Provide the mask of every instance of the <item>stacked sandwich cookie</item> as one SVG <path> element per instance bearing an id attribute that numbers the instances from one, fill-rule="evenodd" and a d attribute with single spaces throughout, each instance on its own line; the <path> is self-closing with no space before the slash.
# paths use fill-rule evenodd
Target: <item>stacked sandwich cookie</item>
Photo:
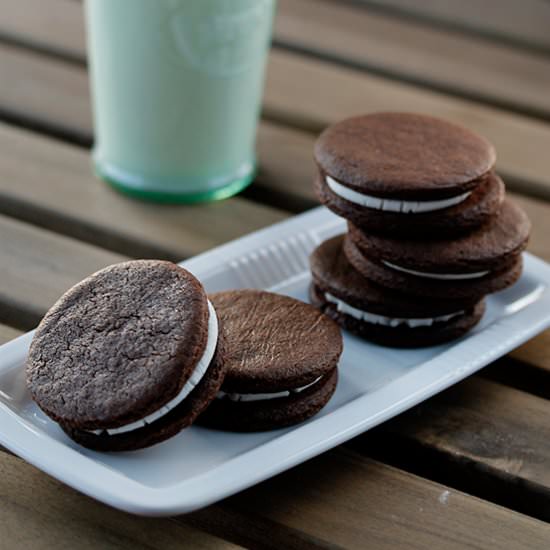
<path id="1" fill-rule="evenodd" d="M 522 210 L 506 198 L 502 181 L 493 171 L 496 151 L 487 141 L 464 128 L 427 116 L 403 113 L 379 113 L 345 120 L 325 130 L 316 144 L 315 156 L 319 169 L 314 188 L 322 203 L 348 221 L 349 233 L 321 244 L 311 255 L 312 285 L 310 294 L 313 303 L 349 331 L 385 345 L 413 347 L 436 344 L 458 337 L 474 326 L 484 313 L 484 295 L 507 288 L 520 277 L 522 266 L 521 254 L 529 239 L 530 223 Z"/>

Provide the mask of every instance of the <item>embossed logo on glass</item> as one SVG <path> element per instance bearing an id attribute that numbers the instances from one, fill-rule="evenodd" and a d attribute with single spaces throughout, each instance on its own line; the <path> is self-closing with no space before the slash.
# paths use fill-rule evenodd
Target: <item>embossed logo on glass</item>
<path id="1" fill-rule="evenodd" d="M 213 76 L 225 77 L 237 75 L 245 71 L 253 65 L 258 56 L 263 54 L 265 33 L 263 28 L 270 8 L 270 2 L 263 0 L 257 0 L 252 7 L 234 9 L 228 12 L 212 9 L 208 2 L 200 3 L 192 3 L 177 10 L 169 19 L 170 33 L 173 40 L 173 45 L 179 55 L 183 56 L 197 69 Z"/>

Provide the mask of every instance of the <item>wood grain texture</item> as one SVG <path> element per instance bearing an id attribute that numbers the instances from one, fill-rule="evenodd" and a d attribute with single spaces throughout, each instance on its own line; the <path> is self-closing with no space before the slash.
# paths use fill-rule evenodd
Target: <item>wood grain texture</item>
<path id="1" fill-rule="evenodd" d="M 400 76 L 452 91 L 484 98 L 531 112 L 550 114 L 550 101 L 545 91 L 549 84 L 549 60 L 516 49 L 406 21 L 386 16 L 355 6 L 332 0 L 279 0 L 275 30 L 275 40 L 313 51 L 324 53 Z M 5 7 L 0 25 L 0 36 L 22 40 L 38 49 L 53 51 L 59 55 L 83 61 L 86 55 L 84 27 L 79 3 L 70 0 L 1 0 Z M 544 25 L 544 18 L 537 19 L 537 24 Z M 520 10 L 524 14 L 530 10 Z"/>
<path id="2" fill-rule="evenodd" d="M 432 24 L 439 24 L 447 28 L 451 27 L 460 30 L 544 51 L 550 51 L 550 36 L 547 31 L 550 24 L 550 7 L 545 0 L 524 0 L 520 2 L 493 0 L 431 0 L 370 0 L 354 0 L 358 3 L 363 3 L 366 8 L 372 7 L 387 12 L 399 13 L 404 17 L 416 16 Z"/>
<path id="3" fill-rule="evenodd" d="M 38 120 L 52 127 L 82 135 L 81 139 L 91 139 L 91 108 L 89 98 L 88 80 L 79 76 L 81 69 L 70 64 L 53 60 L 38 54 L 25 56 L 25 51 L 15 46 L 3 45 L 0 51 L 0 65 L 2 69 L 2 79 L 0 83 L 0 111 L 10 112 L 26 121 Z"/>
<path id="4" fill-rule="evenodd" d="M 270 57 L 264 102 L 264 111 L 267 118 L 317 132 L 330 123 L 355 114 L 383 110 L 405 110 L 431 114 L 463 124 L 484 135 L 494 143 L 499 154 L 498 165 L 516 189 L 550 199 L 550 157 L 546 154 L 547 144 L 550 140 L 550 125 L 522 116 L 407 85 L 286 52 L 274 50 Z M 69 99 L 69 115 L 64 117 L 59 107 L 63 104 L 67 86 L 87 94 L 87 84 L 83 75 L 78 76 L 75 67 L 55 62 L 43 63 L 36 61 L 26 69 L 30 56 L 21 51 L 1 54 L 5 47 L 0 50 L 0 64 L 6 77 L 0 85 L 0 109 L 14 111 L 20 114 L 31 113 L 33 117 L 39 116 L 42 121 L 57 124 L 63 132 L 73 129 L 77 121 L 81 130 L 89 134 L 89 99 Z M 62 40 L 69 47 L 81 53 L 84 47 L 83 32 L 61 39 L 65 28 L 61 25 L 50 30 L 45 25 L 41 32 L 45 43 L 57 44 Z M 22 42 L 28 42 L 26 37 L 32 36 L 35 26 L 22 17 L 11 24 Z M 70 0 L 22 0 L 35 10 L 58 9 L 51 7 Z M 76 1 L 70 9 L 70 25 L 83 29 L 81 6 Z M 36 85 L 24 91 L 20 98 L 13 81 L 34 77 Z M 53 102 L 57 99 L 59 105 L 52 105 L 54 116 L 40 104 Z M 55 77 L 41 74 L 55 64 Z M 85 103 L 86 107 L 74 108 L 78 103 Z"/>
<path id="5" fill-rule="evenodd" d="M 106 507 L 64 486 L 13 456 L 0 453 L 0 524 L 2 531 L 2 544 L 11 543 L 5 548 L 73 548 L 77 545 L 83 548 L 228 548 L 233 546 L 198 531 L 190 525 L 223 532 L 225 536 L 252 548 L 358 548 L 375 547 L 381 549 L 443 547 L 448 548 L 525 549 L 539 547 L 550 534 L 550 526 L 518 514 L 348 452 L 337 450 L 324 455 L 241 494 L 198 512 L 170 520 L 137 518 Z"/>
<path id="6" fill-rule="evenodd" d="M 395 464 L 406 462 L 418 466 L 419 473 L 436 478 L 440 475 L 452 484 L 456 482 L 478 496 L 495 499 L 505 505 L 546 520 L 550 521 L 550 426 L 547 421 L 550 414 L 550 401 L 479 377 L 473 377 L 459 384 L 384 424 L 372 433 L 362 436 L 367 452 L 387 456 Z"/>
<path id="7" fill-rule="evenodd" d="M 35 326 L 47 310 L 63 292 L 86 276 L 108 265 L 126 260 L 126 257 L 65 237 L 26 224 L 12 219 L 0 216 L 0 297 L 0 322 L 28 330 Z"/>
<path id="8" fill-rule="evenodd" d="M 137 549 L 141 550 L 166 549 L 237 549 L 235 545 L 180 522 L 167 519 L 155 519 L 138 517 L 114 510 L 72 490 L 15 457 L 5 453 L 0 453 L 0 530 L 2 534 L 0 548 L 14 550 L 34 550 L 55 548 L 61 550 L 86 549 Z"/>
<path id="9" fill-rule="evenodd" d="M 550 86 L 550 59 L 524 51 L 479 39 L 376 13 L 355 4 L 348 4 L 332 0 L 279 0 L 275 29 L 275 39 L 285 45 L 395 78 L 407 80 L 440 90 L 550 119 L 550 96 L 546 91 Z"/>
<path id="10" fill-rule="evenodd" d="M 550 526 L 540 523 L 523 524 L 523 517 L 461 493 L 351 453 L 337 450 L 327 453 L 203 512 L 190 515 L 197 524 L 216 531 L 230 532 L 246 546 L 266 548 L 301 548 L 313 546 L 348 548 L 404 549 L 447 548 L 537 548 L 550 534 Z M 269 539 L 258 537 L 257 531 L 270 533 Z"/>

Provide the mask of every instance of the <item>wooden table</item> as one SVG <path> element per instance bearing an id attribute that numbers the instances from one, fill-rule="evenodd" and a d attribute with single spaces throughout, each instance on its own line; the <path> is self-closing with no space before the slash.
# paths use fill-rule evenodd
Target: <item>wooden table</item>
<path id="1" fill-rule="evenodd" d="M 462 123 L 487 136 L 498 147 L 498 167 L 515 199 L 525 208 L 535 225 L 530 250 L 550 261 L 550 41 L 550 4 L 544 0 L 508 1 L 391 1 L 280 0 L 258 141 L 260 171 L 256 183 L 240 196 L 219 203 L 193 207 L 146 204 L 123 197 L 92 177 L 89 155 L 92 133 L 81 2 L 74 0 L 0 0 L 0 341 L 4 342 L 33 327 L 61 292 L 97 268 L 131 257 L 157 257 L 179 260 L 314 206 L 312 148 L 316 133 L 327 124 L 352 114 L 381 110 L 405 110 L 429 113 Z M 6 452 L 0 452 L 0 548 L 228 548 L 237 546 L 283 548 L 550 548 L 550 335 L 548 331 L 473 377 L 385 425 L 284 474 L 199 512 L 171 519 L 142 519 L 118 512 L 77 493 Z"/>

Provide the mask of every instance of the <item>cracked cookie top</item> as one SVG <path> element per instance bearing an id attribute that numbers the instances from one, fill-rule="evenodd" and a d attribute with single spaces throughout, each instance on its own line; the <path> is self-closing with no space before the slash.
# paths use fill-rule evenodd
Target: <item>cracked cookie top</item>
<path id="1" fill-rule="evenodd" d="M 137 260 L 110 266 L 92 275 L 66 292 L 48 312 L 36 330 L 27 360 L 27 383 L 33 399 L 52 418 L 63 425 L 88 430 L 127 424 L 157 410 L 176 396 L 191 375 L 196 364 L 205 350 L 208 334 L 208 302 L 201 283 L 186 270 L 170 262 L 155 260 Z"/>

